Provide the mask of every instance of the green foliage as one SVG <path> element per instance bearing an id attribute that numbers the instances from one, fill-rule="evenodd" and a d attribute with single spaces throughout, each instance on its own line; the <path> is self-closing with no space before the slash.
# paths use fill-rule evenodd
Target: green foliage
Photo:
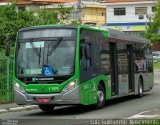
<path id="1" fill-rule="evenodd" d="M 149 29 L 148 27 L 146 36 L 148 38 L 153 42 L 160 43 L 160 1 L 157 1 L 156 8 L 156 12 L 155 12 L 153 20 L 150 24 Z"/>
<path id="2" fill-rule="evenodd" d="M 63 4 L 62 6 L 61 4 L 60 7 L 55 10 L 49 9 L 44 8 L 39 10 L 38 12 L 30 11 L 21 11 L 17 10 L 17 8 L 16 4 L 12 3 L 14 4 L 10 4 L 6 5 L 0 7 L 0 47 L 1 49 L 4 48 L 5 44 L 6 43 L 8 38 L 12 37 L 16 38 L 17 31 L 21 28 L 29 26 L 41 25 L 50 24 L 56 24 L 60 22 L 62 21 L 60 20 L 69 20 L 70 8 L 64 8 Z M 12 40 L 11 43 L 12 46 L 14 46 L 15 40 Z M 59 19 L 59 16 L 64 17 Z"/>
<path id="3" fill-rule="evenodd" d="M 58 5 L 57 12 L 59 16 L 59 19 L 64 21 L 65 20 L 69 20 L 69 15 L 72 9 L 73 8 L 66 8 L 62 5 L 60 5 L 62 4 Z"/>
<path id="4" fill-rule="evenodd" d="M 153 65 L 154 69 L 160 69 L 160 62 L 154 62 Z"/>
<path id="5" fill-rule="evenodd" d="M 11 36 L 16 37 L 16 34 L 19 29 L 25 26 L 33 25 L 32 24 L 32 23 L 35 19 L 34 20 L 34 16 L 33 12 L 25 11 L 17 11 L 16 6 L 15 4 L 8 4 L 10 5 L 1 6 L 0 9 L 0 42 L 1 48 L 3 48 L 7 39 L 11 37 Z M 12 45 L 14 41 L 12 41 L 11 43 Z"/>
<path id="6" fill-rule="evenodd" d="M 54 10 L 50 9 L 48 9 L 44 8 L 40 10 L 38 15 L 37 18 L 36 23 L 34 23 L 38 25 L 49 24 L 54 24 L 58 22 L 57 15 L 57 14 Z"/>
<path id="7" fill-rule="evenodd" d="M 79 25 L 80 24 L 79 20 L 76 20 L 71 22 L 73 23 L 71 24 L 75 25 Z"/>

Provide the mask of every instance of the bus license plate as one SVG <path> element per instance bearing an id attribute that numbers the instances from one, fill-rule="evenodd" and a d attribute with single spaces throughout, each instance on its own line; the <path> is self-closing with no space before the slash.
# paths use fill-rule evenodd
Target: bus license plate
<path id="1" fill-rule="evenodd" d="M 37 98 L 37 101 L 41 103 L 44 103 L 49 102 L 49 98 Z"/>

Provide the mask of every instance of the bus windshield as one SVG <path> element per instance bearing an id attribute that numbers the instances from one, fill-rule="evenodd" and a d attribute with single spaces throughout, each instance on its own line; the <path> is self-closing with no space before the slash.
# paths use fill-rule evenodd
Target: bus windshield
<path id="1" fill-rule="evenodd" d="M 74 72 L 75 52 L 75 39 L 70 39 L 68 38 L 66 39 L 62 37 L 61 38 L 45 39 L 31 39 L 19 40 L 18 44 L 17 55 L 17 59 L 16 63 L 17 67 L 17 71 L 16 72 L 17 76 L 41 76 L 45 77 L 45 76 L 64 75 L 72 75 Z"/>

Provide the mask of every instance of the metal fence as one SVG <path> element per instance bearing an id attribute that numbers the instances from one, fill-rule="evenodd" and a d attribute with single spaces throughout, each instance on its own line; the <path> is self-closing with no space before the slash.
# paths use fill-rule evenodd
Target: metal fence
<path id="1" fill-rule="evenodd" d="M 12 79 L 13 69 L 13 59 L 8 57 L 4 57 L 6 58 L 0 59 L 0 103 L 4 103 L 13 102 L 14 100 L 14 91 L 13 89 L 14 87 Z"/>

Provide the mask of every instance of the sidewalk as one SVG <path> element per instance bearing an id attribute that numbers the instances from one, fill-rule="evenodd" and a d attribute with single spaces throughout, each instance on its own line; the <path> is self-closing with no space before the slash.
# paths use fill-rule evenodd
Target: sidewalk
<path id="1" fill-rule="evenodd" d="M 20 107 L 15 103 L 6 103 L 8 104 L 3 103 L 5 104 L 0 104 L 0 109 L 7 109 L 15 107 Z"/>
<path id="2" fill-rule="evenodd" d="M 29 110 L 38 109 L 38 106 L 36 105 L 24 105 L 20 106 L 15 103 L 10 103 L 6 104 L 0 104 L 0 115 L 2 113 L 9 112 L 13 112 L 20 111 Z"/>

